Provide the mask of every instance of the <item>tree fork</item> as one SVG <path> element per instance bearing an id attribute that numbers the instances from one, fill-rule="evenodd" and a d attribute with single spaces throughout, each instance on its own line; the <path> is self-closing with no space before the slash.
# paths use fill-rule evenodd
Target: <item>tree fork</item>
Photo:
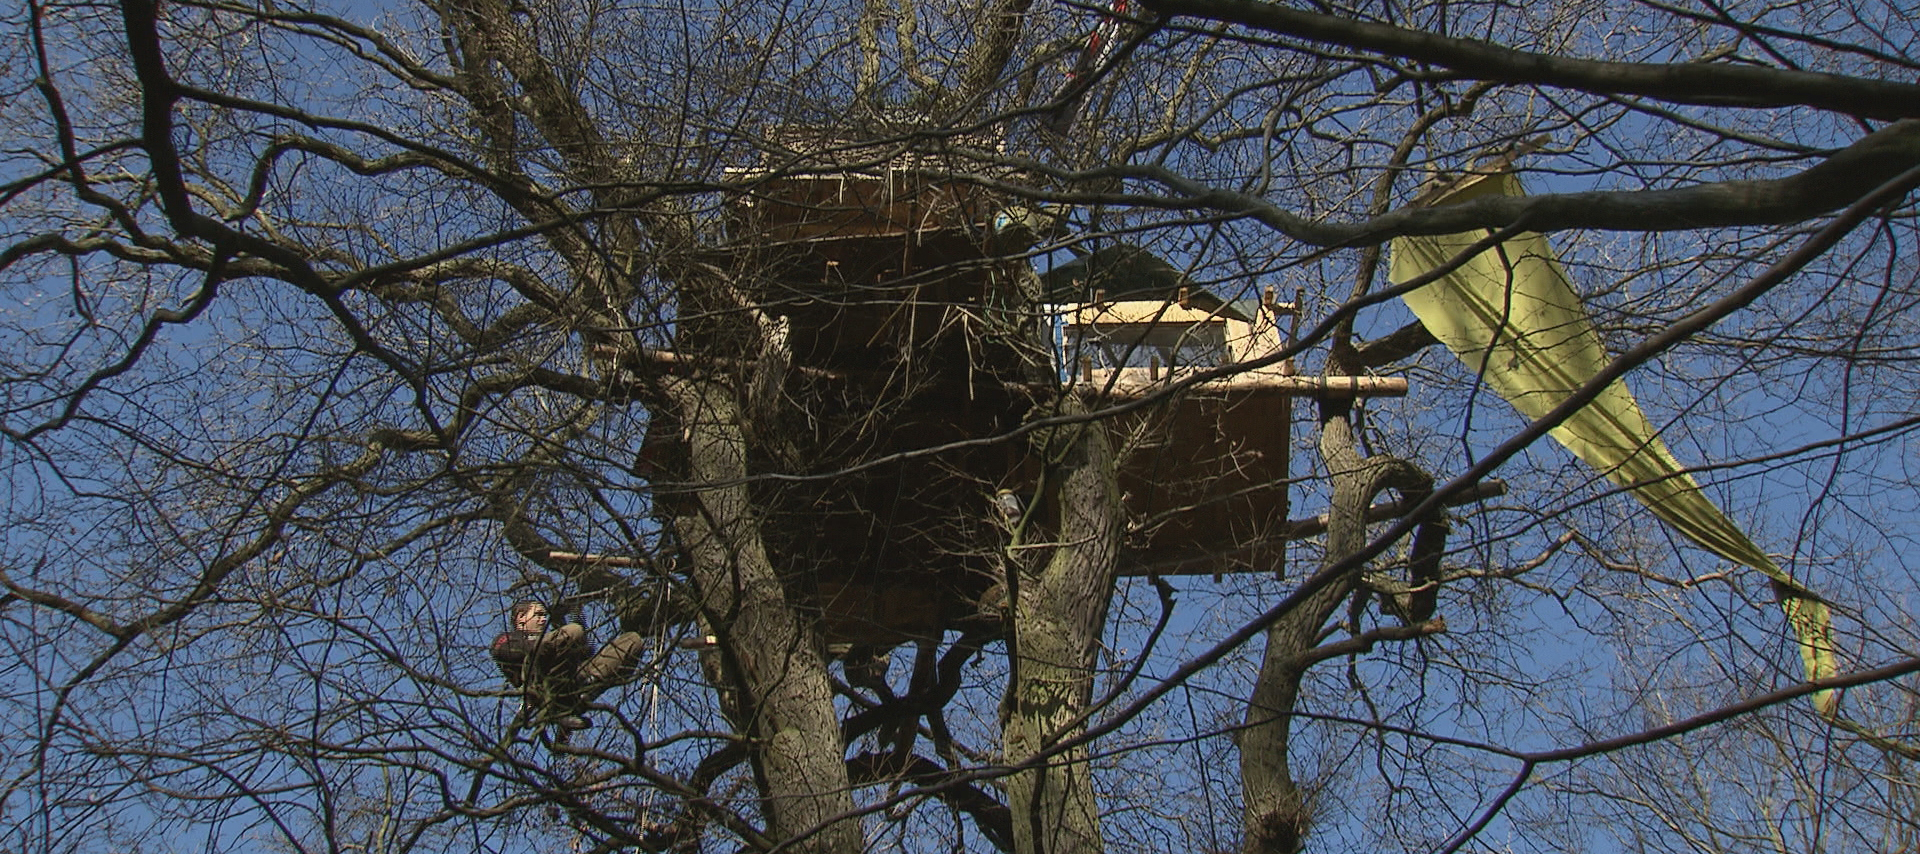
<path id="1" fill-rule="evenodd" d="M 1045 564 L 1030 572 L 1018 560 L 1010 571 L 1024 576 L 1018 585 L 1009 585 L 1014 626 L 1009 645 L 1014 659 L 1008 686 L 1003 738 L 1006 762 L 1022 763 L 1076 732 L 1071 722 L 1082 717 L 1091 701 L 1098 644 L 1115 580 L 1125 518 L 1117 484 L 1115 453 L 1102 424 L 1080 422 L 1045 432 L 1039 437 L 1051 462 L 1046 495 L 1055 523 L 1055 547 Z M 1087 749 L 1078 746 L 1010 776 L 1006 783 L 1016 854 L 1090 854 L 1104 850 Z M 1078 412 L 1084 405 L 1070 396 L 1062 396 L 1063 415 Z"/>
<path id="2" fill-rule="evenodd" d="M 1302 849 L 1312 818 L 1312 795 L 1300 789 L 1289 760 L 1292 714 L 1306 670 L 1323 657 L 1313 655 L 1323 625 L 1356 584 L 1358 572 L 1322 587 L 1272 624 L 1266 632 L 1267 644 L 1239 739 L 1244 799 L 1242 854 L 1295 854 Z M 1407 461 L 1385 456 L 1361 457 L 1356 447 L 1347 405 L 1327 405 L 1321 417 L 1320 447 L 1335 489 L 1327 517 L 1323 567 L 1332 567 L 1357 554 L 1366 544 L 1371 501 L 1383 490 L 1397 487 L 1411 498 L 1431 491 L 1432 478 Z"/>
<path id="3" fill-rule="evenodd" d="M 730 390 L 712 381 L 672 379 L 663 384 L 686 430 L 690 472 L 695 483 L 714 484 L 697 490 L 672 514 L 672 523 L 690 558 L 690 572 L 701 612 L 719 640 L 720 672 L 729 683 L 716 687 L 737 689 L 737 724 L 752 741 L 750 756 L 763 800 L 769 838 L 795 841 L 791 849 L 802 854 L 849 854 L 863 847 L 858 823 L 836 819 L 854 812 L 824 654 L 816 629 L 789 600 L 765 548 L 744 477 L 747 472 L 746 432 Z"/>

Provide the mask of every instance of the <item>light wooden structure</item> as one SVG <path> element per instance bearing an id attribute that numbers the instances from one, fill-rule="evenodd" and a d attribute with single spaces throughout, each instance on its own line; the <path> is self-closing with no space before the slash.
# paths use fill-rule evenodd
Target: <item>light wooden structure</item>
<path id="1" fill-rule="evenodd" d="M 1135 531 L 1127 565 L 1142 572 L 1164 565 L 1190 565 L 1214 552 L 1233 569 L 1272 568 L 1280 558 L 1278 528 L 1286 523 L 1293 365 L 1276 359 L 1282 350 L 1281 321 L 1295 309 L 1268 299 L 1236 306 L 1201 290 L 1175 285 L 1173 290 L 1132 290 L 1109 300 L 1110 271 L 1095 268 L 1053 295 L 1088 296 L 1088 301 L 1056 304 L 1050 309 L 1058 319 L 1058 356 L 1066 388 L 1082 390 L 1104 403 L 1148 399 L 1153 405 L 1134 408 L 1108 421 L 1123 458 L 1119 481 Z"/>

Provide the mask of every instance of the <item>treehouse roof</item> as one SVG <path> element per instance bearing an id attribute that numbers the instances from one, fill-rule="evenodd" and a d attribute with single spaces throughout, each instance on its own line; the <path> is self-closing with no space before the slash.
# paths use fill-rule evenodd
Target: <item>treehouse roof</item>
<path id="1" fill-rule="evenodd" d="M 1253 320 L 1249 312 L 1198 284 L 1183 272 L 1143 247 L 1117 242 L 1057 267 L 1040 275 L 1047 301 L 1059 304 L 1104 301 L 1182 301 L 1213 315 L 1246 322 Z"/>

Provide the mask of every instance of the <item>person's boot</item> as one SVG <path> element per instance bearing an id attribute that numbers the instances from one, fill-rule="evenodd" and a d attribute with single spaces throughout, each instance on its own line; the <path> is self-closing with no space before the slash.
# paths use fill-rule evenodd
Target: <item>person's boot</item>
<path id="1" fill-rule="evenodd" d="M 589 718 L 583 715 L 569 714 L 555 718 L 555 724 L 565 732 L 575 732 L 590 728 L 592 724 Z"/>

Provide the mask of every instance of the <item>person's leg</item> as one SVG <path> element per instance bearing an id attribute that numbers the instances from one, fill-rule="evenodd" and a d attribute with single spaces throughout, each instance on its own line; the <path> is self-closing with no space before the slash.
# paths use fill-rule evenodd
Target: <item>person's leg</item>
<path id="1" fill-rule="evenodd" d="M 592 684 L 584 681 L 576 671 L 562 675 L 558 673 L 552 685 L 553 694 L 545 709 L 547 720 L 563 730 L 572 731 L 583 730 L 592 725 L 589 719 L 582 713 L 597 692 Z"/>
<path id="2" fill-rule="evenodd" d="M 617 636 L 580 668 L 582 676 L 596 692 L 612 682 L 630 676 L 634 669 L 644 644 L 642 636 L 633 632 L 626 632 Z"/>
<path id="3" fill-rule="evenodd" d="M 570 729 L 583 729 L 591 725 L 591 721 L 581 712 L 616 681 L 630 674 L 643 646 L 641 635 L 628 631 L 618 636 L 579 668 L 577 689 L 567 695 L 567 702 L 558 721 L 562 727 Z"/>
<path id="4" fill-rule="evenodd" d="M 581 643 L 585 639 L 586 630 L 580 623 L 568 623 L 559 628 L 545 633 L 540 641 L 542 645 L 555 648 L 561 648 Z"/>

